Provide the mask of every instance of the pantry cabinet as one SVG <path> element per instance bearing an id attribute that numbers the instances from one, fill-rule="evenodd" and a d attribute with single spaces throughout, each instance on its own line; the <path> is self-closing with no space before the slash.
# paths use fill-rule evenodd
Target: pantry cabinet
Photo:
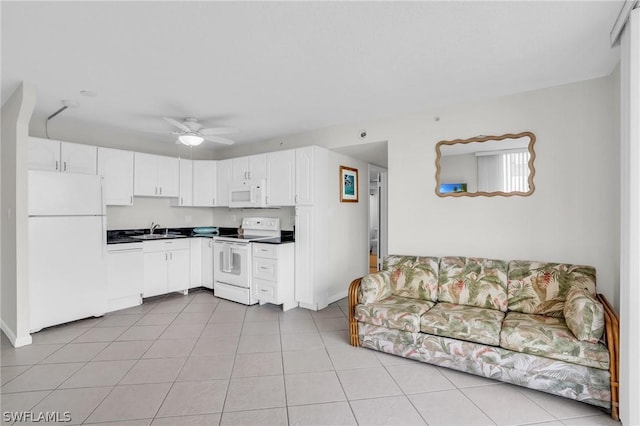
<path id="1" fill-rule="evenodd" d="M 294 149 L 288 150 L 278 151 L 267 154 L 267 201 L 267 205 L 272 206 L 291 206 L 295 205 L 295 200 L 296 176 L 295 172 L 296 168 L 296 153 Z"/>
<path id="2" fill-rule="evenodd" d="M 33 170 L 56 171 L 62 172 L 91 174 L 96 174 L 97 170 L 97 147 L 88 145 L 73 143 L 41 138 L 30 137 L 28 144 L 28 169 Z"/>
<path id="3" fill-rule="evenodd" d="M 141 153 L 136 152 L 134 156 L 134 195 L 139 196 L 174 197 L 178 197 L 179 189 L 179 162 L 177 158 Z"/>
<path id="4" fill-rule="evenodd" d="M 176 291 L 186 291 L 190 286 L 190 244 L 189 239 L 173 239 L 158 241 L 146 241 L 143 243 L 144 261 L 144 274 L 143 297 L 149 297 Z"/>
<path id="5" fill-rule="evenodd" d="M 319 147 L 311 146 L 310 147 L 298 148 L 295 151 L 295 205 L 314 205 L 314 188 L 316 164 L 315 157 L 321 155 L 322 151 Z"/>
<path id="6" fill-rule="evenodd" d="M 134 153 L 131 151 L 99 147 L 97 151 L 98 159 L 98 174 L 103 176 L 103 185 L 104 201 L 106 205 L 133 205 L 134 169 Z"/>

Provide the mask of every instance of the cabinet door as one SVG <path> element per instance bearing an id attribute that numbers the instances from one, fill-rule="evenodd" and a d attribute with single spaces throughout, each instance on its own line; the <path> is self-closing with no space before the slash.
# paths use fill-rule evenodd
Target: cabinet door
<path id="1" fill-rule="evenodd" d="M 227 160 L 217 161 L 217 180 L 216 185 L 217 189 L 217 193 L 216 206 L 229 206 L 229 184 L 232 180 L 232 160 L 231 159 Z"/>
<path id="2" fill-rule="evenodd" d="M 193 161 L 186 159 L 179 159 L 179 189 L 178 206 L 189 206 L 193 205 Z M 162 173 L 161 169 L 159 172 Z"/>
<path id="3" fill-rule="evenodd" d="M 99 147 L 97 151 L 98 159 L 98 174 L 104 177 L 103 183 L 105 204 L 110 205 L 133 205 L 134 169 L 134 152 L 128 151 Z"/>
<path id="4" fill-rule="evenodd" d="M 56 171 L 60 171 L 60 142 L 53 140 L 33 137 L 29 137 L 28 146 L 28 169 L 33 170 Z"/>
<path id="5" fill-rule="evenodd" d="M 313 147 L 297 148 L 296 151 L 295 177 L 296 193 L 295 197 L 297 205 L 312 205 L 314 202 L 314 190 L 313 186 L 314 182 L 313 176 L 314 170 L 314 160 Z"/>
<path id="6" fill-rule="evenodd" d="M 65 142 L 61 142 L 60 152 L 61 170 L 63 172 L 90 174 L 96 175 L 97 169 L 97 147 L 88 145 Z"/>
<path id="7" fill-rule="evenodd" d="M 179 193 L 179 163 L 178 158 L 162 156 L 157 156 L 158 160 L 158 168 L 157 179 L 159 191 L 159 196 L 166 197 L 178 197 Z"/>
<path id="8" fill-rule="evenodd" d="M 216 163 L 215 161 L 202 160 L 200 161 L 194 161 L 193 170 L 193 205 L 198 206 L 216 206 Z"/>
<path id="9" fill-rule="evenodd" d="M 158 186 L 157 182 L 158 176 L 158 157 L 154 155 L 136 152 L 134 156 L 134 195 L 139 196 L 158 196 Z"/>
<path id="10" fill-rule="evenodd" d="M 174 250 L 169 252 L 168 253 L 169 257 L 167 265 L 168 265 L 167 272 L 167 291 L 169 292 L 185 290 L 189 288 L 190 278 L 190 267 L 189 250 Z"/>
<path id="11" fill-rule="evenodd" d="M 203 242 L 204 238 L 190 238 L 190 288 L 198 287 L 202 285 L 202 262 Z"/>
<path id="12" fill-rule="evenodd" d="M 213 289 L 213 240 L 210 238 L 208 238 L 203 241 L 202 246 L 202 285 L 207 288 Z"/>
<path id="13" fill-rule="evenodd" d="M 267 154 L 267 204 L 274 206 L 290 206 L 295 205 L 295 150 L 286 150 Z"/>
<path id="14" fill-rule="evenodd" d="M 231 183 L 238 183 L 243 181 L 249 179 L 249 161 L 248 157 L 240 157 L 232 159 L 232 168 Z"/>
<path id="15" fill-rule="evenodd" d="M 162 251 L 157 252 L 147 253 L 144 254 L 144 274 L 143 297 L 149 297 L 167 293 L 167 274 L 168 252 Z"/>
<path id="16" fill-rule="evenodd" d="M 295 297 L 297 302 L 308 305 L 314 305 L 315 301 L 314 293 L 313 268 L 314 253 L 312 241 L 313 221 L 313 207 L 296 207 L 295 226 L 296 233 L 295 252 Z"/>
<path id="17" fill-rule="evenodd" d="M 248 163 L 249 179 L 255 180 L 262 179 L 266 179 L 267 175 L 267 161 L 266 154 L 259 154 L 257 155 L 253 155 L 248 157 Z"/>

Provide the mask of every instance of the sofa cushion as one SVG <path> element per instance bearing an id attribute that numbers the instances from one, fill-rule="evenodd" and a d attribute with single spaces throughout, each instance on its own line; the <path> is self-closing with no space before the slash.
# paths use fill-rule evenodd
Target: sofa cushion
<path id="1" fill-rule="evenodd" d="M 507 307 L 507 261 L 478 258 L 452 257 L 444 257 L 440 260 L 438 301 L 506 311 Z"/>
<path id="2" fill-rule="evenodd" d="M 354 316 L 356 320 L 370 324 L 416 333 L 420 331 L 420 317 L 426 312 L 433 307 L 434 303 L 429 301 L 420 301 L 410 298 L 405 298 L 397 296 L 391 296 L 383 300 L 369 304 L 359 304 L 355 306 Z"/>
<path id="3" fill-rule="evenodd" d="M 500 341 L 500 336 L 501 323 L 504 317 L 504 313 L 493 309 L 488 309 L 448 303 L 439 303 L 422 316 L 420 322 L 420 330 L 425 333 L 491 345 L 498 346 Z"/>
<path id="4" fill-rule="evenodd" d="M 391 255 L 385 258 L 383 268 L 391 273 L 391 281 L 392 291 L 394 295 L 402 297 L 425 300 L 437 301 L 438 289 L 438 258 L 434 257 L 402 256 Z"/>
<path id="5" fill-rule="evenodd" d="M 595 294 L 596 282 L 596 274 L 595 267 L 531 261 L 510 261 L 508 272 L 508 310 L 517 312 L 538 314 L 563 318 L 564 301 L 569 290 L 574 285 L 588 290 L 591 294 Z"/>
<path id="6" fill-rule="evenodd" d="M 594 298 L 587 290 L 574 286 L 568 292 L 564 307 L 564 317 L 567 325 L 577 339 L 592 343 L 596 343 L 602 338 L 605 323 L 604 318 L 604 309 L 601 303 Z"/>
<path id="7" fill-rule="evenodd" d="M 573 334 L 566 325 L 564 319 L 538 315 L 509 312 L 503 321 L 502 330 L 500 334 L 500 346 L 505 349 L 541 356 L 595 368 L 608 369 L 609 365 L 609 354 L 605 345 L 580 341 Z"/>
<path id="8" fill-rule="evenodd" d="M 390 275 L 390 271 L 380 271 L 376 273 L 365 275 L 362 279 L 359 287 L 358 288 L 358 302 L 364 304 L 372 303 L 384 299 L 392 294 Z"/>

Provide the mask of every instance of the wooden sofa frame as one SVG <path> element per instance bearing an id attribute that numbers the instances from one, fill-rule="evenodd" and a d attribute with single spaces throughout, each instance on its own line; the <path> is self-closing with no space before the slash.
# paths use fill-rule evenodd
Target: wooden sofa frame
<path id="1" fill-rule="evenodd" d="M 598 294 L 598 300 L 602 303 L 605 313 L 605 330 L 604 341 L 608 349 L 610 360 L 609 364 L 611 395 L 611 418 L 617 421 L 619 420 L 619 337 L 619 317 L 604 295 Z M 360 343 L 358 331 L 358 324 L 354 315 L 355 311 L 355 307 L 358 303 L 358 291 L 362 278 L 357 278 L 351 282 L 348 293 L 349 315 L 348 314 L 349 323 L 350 343 L 352 346 L 359 347 Z"/>

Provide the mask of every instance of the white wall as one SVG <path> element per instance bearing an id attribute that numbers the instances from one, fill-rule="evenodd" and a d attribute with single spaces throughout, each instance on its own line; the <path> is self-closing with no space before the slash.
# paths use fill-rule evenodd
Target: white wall
<path id="1" fill-rule="evenodd" d="M 139 197 L 134 197 L 134 202 L 133 206 L 107 206 L 107 226 L 108 230 L 123 229 L 148 228 L 152 221 L 161 225 L 159 227 L 183 227 L 210 226 L 214 224 L 213 219 L 212 208 L 178 207 L 171 206 L 171 201 L 167 198 Z"/>
<path id="2" fill-rule="evenodd" d="M 238 146 L 224 150 L 221 157 L 247 154 L 314 144 L 330 148 L 360 145 L 359 132 L 366 128 L 369 142 L 388 141 L 389 171 L 389 253 L 432 255 L 458 255 L 565 262 L 593 265 L 597 270 L 598 288 L 615 306 L 619 306 L 619 170 L 617 75 L 519 94 L 448 107 L 404 117 L 338 126 L 265 141 L 256 146 Z M 442 140 L 466 139 L 479 135 L 499 135 L 531 130 L 536 136 L 535 191 L 531 197 L 512 197 L 440 198 L 435 195 L 435 145 Z"/>
<path id="3" fill-rule="evenodd" d="M 369 251 L 368 222 L 369 194 L 368 169 L 368 164 L 342 154 L 329 152 L 328 192 L 328 217 L 329 229 L 327 230 L 329 238 L 329 285 L 327 290 L 328 298 L 330 303 L 346 296 L 351 281 L 368 273 L 368 255 Z M 358 202 L 340 202 L 340 178 L 339 169 L 340 165 L 358 169 Z"/>
<path id="4" fill-rule="evenodd" d="M 404 128 L 389 138 L 390 252 L 443 256 L 457 255 L 566 262 L 592 265 L 597 268 L 598 288 L 611 300 L 618 304 L 618 259 L 617 255 L 619 198 L 617 173 L 618 165 L 618 151 L 615 128 L 617 124 L 615 88 L 614 79 L 609 77 L 438 110 L 440 121 L 434 121 L 427 115 L 405 122 Z M 531 130 L 536 135 L 535 192 L 529 197 L 438 198 L 433 191 L 435 168 L 435 144 L 440 140 L 465 139 L 478 135 L 498 135 Z"/>
<path id="5" fill-rule="evenodd" d="M 31 344 L 29 310 L 28 253 L 27 169 L 26 164 L 28 132 L 28 124 L 35 106 L 36 96 L 35 86 L 23 82 L 1 108 L 1 137 L 2 143 L 0 151 L 1 163 L 0 231 L 1 241 L 0 249 L 1 265 L 1 324 L 2 330 L 15 347 Z"/>

